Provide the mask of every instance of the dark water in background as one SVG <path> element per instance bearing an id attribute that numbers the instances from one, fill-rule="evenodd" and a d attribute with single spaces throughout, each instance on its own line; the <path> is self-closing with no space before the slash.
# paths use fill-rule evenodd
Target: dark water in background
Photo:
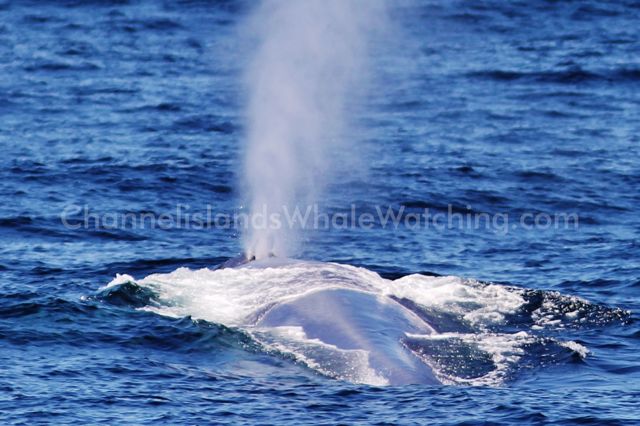
<path id="1" fill-rule="evenodd" d="M 493 229 L 431 230 L 392 229 L 325 231 L 313 236 L 300 257 L 364 266 L 391 278 L 419 271 L 455 275 L 580 296 L 599 306 L 631 310 L 630 316 L 555 333 L 588 347 L 590 355 L 523 371 L 498 388 L 457 386 L 377 388 L 332 381 L 284 358 L 267 354 L 243 335 L 213 323 L 168 318 L 139 310 L 141 288 L 126 289 L 114 297 L 94 297 L 118 272 L 140 277 L 153 273 L 215 265 L 240 251 L 238 235 L 227 229 L 70 230 L 61 225 L 60 214 L 68 204 L 89 205 L 93 212 L 172 212 L 179 202 L 198 212 L 208 204 L 231 214 L 241 206 L 237 185 L 243 123 L 238 73 L 244 58 L 236 37 L 237 25 L 251 5 L 233 2 L 107 2 L 3 3 L 0 7 L 0 176 L 0 411 L 3 423 L 61 421 L 152 423 L 261 422 L 483 423 L 640 424 L 640 330 L 637 325 L 640 290 L 640 222 L 635 211 L 640 181 L 639 139 L 640 125 L 640 2 L 538 1 L 523 2 L 471 1 L 402 3 L 395 10 L 411 43 L 379 57 L 380 82 L 370 98 L 376 109 L 363 119 L 368 128 L 363 161 L 371 169 L 367 178 L 346 178 L 332 187 L 325 201 L 329 210 L 392 205 L 395 209 L 446 211 L 448 203 L 465 212 L 508 213 L 513 219 L 525 213 L 578 213 L 579 229 L 511 229 L 506 235 Z"/>

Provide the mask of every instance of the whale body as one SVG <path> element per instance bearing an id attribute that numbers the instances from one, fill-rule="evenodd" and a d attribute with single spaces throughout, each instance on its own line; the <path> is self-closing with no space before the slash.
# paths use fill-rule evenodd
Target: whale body
<path id="1" fill-rule="evenodd" d="M 528 291 L 518 288 L 453 277 L 437 277 L 414 274 L 391 280 L 365 268 L 350 265 L 272 257 L 255 260 L 241 255 L 214 269 L 205 268 L 193 270 L 184 267 L 167 274 L 152 274 L 139 281 L 128 275 L 119 275 L 101 291 L 99 297 L 176 318 L 187 317 L 220 325 L 241 332 L 241 346 L 296 363 L 325 376 L 354 383 L 371 385 L 442 384 L 501 385 L 520 369 L 574 356 L 584 357 L 589 351 L 578 343 L 558 341 L 529 332 L 532 326 L 543 327 L 557 320 L 547 313 L 540 323 L 539 308 L 531 312 Z M 575 298 L 554 294 L 543 296 L 567 306 L 575 306 Z M 599 314 L 603 308 L 580 301 L 580 309 L 593 309 Z M 606 318 L 621 318 L 618 310 L 606 311 Z M 538 354 L 545 355 L 536 361 Z"/>
<path id="2" fill-rule="evenodd" d="M 296 327 L 302 329 L 307 338 L 346 351 L 359 351 L 366 353 L 368 366 L 386 384 L 394 385 L 417 384 L 435 384 L 440 383 L 429 366 L 403 345 L 402 341 L 406 333 L 427 334 L 433 333 L 433 329 L 424 321 L 395 301 L 388 297 L 350 289 L 335 288 L 316 291 L 277 305 L 268 310 L 255 325 L 261 328 Z M 326 359 L 315 362 L 331 364 L 336 360 Z"/>

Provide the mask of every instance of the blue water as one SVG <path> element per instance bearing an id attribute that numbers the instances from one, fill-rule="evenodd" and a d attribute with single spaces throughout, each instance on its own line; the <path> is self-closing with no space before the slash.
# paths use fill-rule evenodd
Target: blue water
<path id="1" fill-rule="evenodd" d="M 241 71 L 247 59 L 246 41 L 237 35 L 253 3 L 218 1 L 138 2 L 69 0 L 49 3 L 9 2 L 0 4 L 0 366 L 0 415 L 2 424 L 69 423 L 112 423 L 411 424 L 640 424 L 640 326 L 640 220 L 637 214 L 640 180 L 640 4 L 636 1 L 404 1 L 391 8 L 397 39 L 374 50 L 375 84 L 358 119 L 364 127 L 359 159 L 368 171 L 340 176 L 321 199 L 325 211 L 375 211 L 376 206 L 389 206 L 403 215 L 424 210 L 509 215 L 509 229 L 493 226 L 417 230 L 407 226 L 318 230 L 309 234 L 299 258 L 361 266 L 391 280 L 414 274 L 466 277 L 520 294 L 527 302 L 481 333 L 524 333 L 535 338 L 500 382 L 477 384 L 378 386 L 340 380 L 320 372 L 284 351 L 272 351 L 245 331 L 183 309 L 184 315 L 167 316 L 152 287 L 138 281 L 151 274 L 212 267 L 242 252 L 238 230 L 215 226 L 204 230 L 184 227 L 118 229 L 106 225 L 77 229 L 65 228 L 60 215 L 71 206 L 75 225 L 83 218 L 80 205 L 97 214 L 172 214 L 179 204 L 193 212 L 242 212 L 243 198 L 239 188 L 244 122 Z M 478 377 L 495 366 L 479 353 L 420 346 L 417 350 L 450 355 L 439 361 L 453 377 Z M 579 228 L 517 226 L 522 214 L 578 214 Z M 469 326 L 458 312 L 433 309 L 430 318 L 448 332 Z M 462 305 L 462 311 L 498 309 L 484 300 Z M 119 273 L 135 278 L 104 288 Z M 589 353 L 567 349 L 556 342 L 571 342 Z M 536 314 L 550 313 L 541 324 Z"/>

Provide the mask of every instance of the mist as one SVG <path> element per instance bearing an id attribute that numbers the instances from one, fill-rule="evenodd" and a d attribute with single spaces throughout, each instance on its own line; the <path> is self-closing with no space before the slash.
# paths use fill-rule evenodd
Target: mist
<path id="1" fill-rule="evenodd" d="M 244 168 L 245 185 L 250 221 L 244 237 L 245 255 L 259 259 L 270 256 L 290 256 L 300 248 L 300 231 L 289 226 L 283 215 L 290 214 L 320 200 L 327 184 L 337 178 L 333 160 L 347 153 L 358 141 L 352 118 L 353 109 L 367 85 L 367 64 L 374 28 L 380 29 L 384 18 L 383 6 L 376 1 L 330 0 L 289 1 L 267 0 L 261 3 L 247 22 L 248 28 L 255 40 L 254 50 L 246 74 L 247 104 L 247 126 Z"/>

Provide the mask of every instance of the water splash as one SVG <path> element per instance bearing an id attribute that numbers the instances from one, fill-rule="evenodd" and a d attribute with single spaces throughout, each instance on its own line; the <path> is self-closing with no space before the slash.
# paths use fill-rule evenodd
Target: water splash
<path id="1" fill-rule="evenodd" d="M 336 0 L 285 1 L 265 0 L 249 20 L 257 45 L 247 73 L 248 103 L 248 125 L 244 176 L 248 192 L 249 224 L 244 241 L 246 258 L 291 255 L 298 243 L 297 229 L 289 220 L 297 209 L 303 210 L 317 199 L 333 173 L 329 156 L 338 156 L 353 141 L 349 139 L 349 114 L 353 101 L 361 91 L 365 80 L 368 45 L 373 33 L 383 27 L 384 17 L 382 5 L 374 1 Z"/>

